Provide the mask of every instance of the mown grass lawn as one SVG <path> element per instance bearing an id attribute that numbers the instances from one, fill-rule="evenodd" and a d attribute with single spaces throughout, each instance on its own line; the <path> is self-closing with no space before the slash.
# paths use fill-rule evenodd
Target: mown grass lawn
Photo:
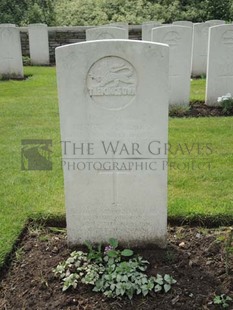
<path id="1" fill-rule="evenodd" d="M 206 81 L 203 77 L 202 79 L 192 79 L 191 82 L 190 101 L 192 102 L 199 101 L 204 101 L 205 99 L 205 89 Z"/>
<path id="2" fill-rule="evenodd" d="M 15 241 L 22 230 L 28 218 L 55 218 L 64 217 L 65 213 L 64 206 L 63 181 L 60 156 L 61 157 L 59 120 L 56 83 L 55 68 L 25 67 L 25 74 L 33 76 L 24 81 L 4 81 L 0 82 L 0 169 L 1 186 L 0 191 L 0 268 L 6 256 L 10 251 Z M 173 217 L 212 216 L 216 218 L 222 215 L 233 216 L 233 193 L 232 189 L 233 163 L 232 147 L 233 143 L 233 117 L 221 117 L 217 118 L 169 119 L 169 142 L 171 146 L 169 174 L 169 215 Z M 53 165 L 52 171 L 21 171 L 21 139 L 53 139 L 53 153 L 52 157 Z M 192 85 L 191 100 L 204 100 L 205 80 L 193 80 Z"/>

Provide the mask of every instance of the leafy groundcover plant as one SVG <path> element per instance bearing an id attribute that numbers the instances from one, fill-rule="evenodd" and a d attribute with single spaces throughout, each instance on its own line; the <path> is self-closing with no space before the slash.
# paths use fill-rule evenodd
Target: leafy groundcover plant
<path id="1" fill-rule="evenodd" d="M 223 113 L 227 115 L 231 114 L 233 111 L 233 98 L 231 94 L 232 93 L 227 93 L 227 94 L 221 97 L 218 97 L 218 98 L 217 102 L 220 103 L 221 106 L 223 110 Z"/>
<path id="2" fill-rule="evenodd" d="M 218 295 L 214 297 L 214 304 L 221 306 L 223 308 L 228 308 L 229 306 L 228 302 L 232 301 L 232 298 L 224 294 L 220 295 Z"/>
<path id="3" fill-rule="evenodd" d="M 53 271 L 63 282 L 63 291 L 65 291 L 71 287 L 76 288 L 80 282 L 81 283 L 93 286 L 93 291 L 97 292 L 101 292 L 106 296 L 110 298 L 114 298 L 122 296 L 127 296 L 130 300 L 135 295 L 143 294 L 145 297 L 150 291 L 159 292 L 163 292 L 167 293 L 171 288 L 172 284 L 177 283 L 170 275 L 166 274 L 163 276 L 159 274 L 155 277 L 150 277 L 145 273 L 149 262 L 143 259 L 143 257 L 134 255 L 133 251 L 129 249 L 119 250 L 118 247 L 118 241 L 113 238 L 109 240 L 109 245 L 102 250 L 102 246 L 100 244 L 96 249 L 88 241 L 86 244 L 88 248 L 88 252 L 78 251 L 74 251 L 67 260 L 59 264 Z"/>

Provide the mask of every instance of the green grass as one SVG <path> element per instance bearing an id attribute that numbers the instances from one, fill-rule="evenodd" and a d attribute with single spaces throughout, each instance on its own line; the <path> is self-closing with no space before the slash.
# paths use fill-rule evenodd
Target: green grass
<path id="1" fill-rule="evenodd" d="M 25 74 L 33 76 L 24 81 L 0 81 L 0 161 L 0 179 L 1 183 L 0 192 L 0 268 L 6 256 L 11 250 L 13 245 L 24 226 L 28 218 L 39 219 L 56 218 L 65 217 L 64 204 L 63 181 L 60 158 L 61 154 L 59 120 L 56 85 L 55 68 L 25 67 Z M 233 117 L 226 118 L 170 119 L 169 126 L 169 141 L 172 146 L 172 153 L 178 148 L 177 154 L 169 154 L 172 166 L 169 170 L 169 215 L 173 217 L 183 217 L 200 215 L 204 217 L 209 215 L 217 218 L 222 215 L 232 215 L 233 206 L 232 181 L 233 172 L 232 163 L 233 159 L 232 152 L 233 139 L 232 135 L 233 125 Z M 21 139 L 53 139 L 53 171 L 21 171 Z M 193 143 L 210 144 L 213 151 L 211 155 L 197 154 L 197 149 L 193 148 L 191 155 L 183 154 L 178 145 L 184 148 L 186 142 L 189 149 Z M 204 100 L 205 80 L 192 80 L 191 100 Z M 177 163 L 190 162 L 193 160 L 201 165 L 201 169 L 191 170 L 177 167 Z M 211 163 L 210 171 L 203 165 L 207 162 Z"/>
<path id="2" fill-rule="evenodd" d="M 232 152 L 233 138 L 233 117 L 225 118 L 223 117 L 213 118 L 170 119 L 169 126 L 169 142 L 171 146 L 169 177 L 169 193 L 169 216 L 184 216 L 199 215 L 208 216 L 231 215 L 233 218 L 233 191 L 231 190 L 233 173 L 233 156 Z M 191 155 L 187 152 L 192 148 Z"/>
<path id="3" fill-rule="evenodd" d="M 205 88 L 206 80 L 204 79 L 194 79 L 191 81 L 191 85 L 190 100 L 191 102 L 200 101 L 200 102 L 205 101 Z"/>
<path id="4" fill-rule="evenodd" d="M 0 82 L 0 149 L 0 160 L 1 158 L 0 171 L 1 184 L 0 191 L 0 266 L 6 254 L 11 250 L 12 246 L 25 223 L 28 217 L 35 218 L 42 217 L 46 218 L 52 214 L 57 216 L 64 215 L 63 181 L 60 160 L 60 149 L 59 120 L 55 72 L 54 68 L 27 67 L 24 74 L 33 74 L 33 76 L 24 81 L 6 81 Z M 53 139 L 53 171 L 21 171 L 21 139 Z"/>

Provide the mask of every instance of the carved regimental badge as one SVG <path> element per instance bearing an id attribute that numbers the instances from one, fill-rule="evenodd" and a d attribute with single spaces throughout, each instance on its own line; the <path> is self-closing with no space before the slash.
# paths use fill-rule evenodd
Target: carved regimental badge
<path id="1" fill-rule="evenodd" d="M 136 94 L 136 90 L 137 80 L 135 68 L 127 61 L 119 57 L 112 56 L 108 56 L 99 60 L 92 65 L 88 73 L 87 80 L 87 86 L 88 92 L 92 100 L 100 106 L 106 109 L 115 110 L 121 109 L 125 107 L 131 103 Z"/>
<path id="2" fill-rule="evenodd" d="M 169 46 L 169 47 L 173 49 L 174 48 L 179 44 L 181 38 L 178 32 L 175 31 L 171 31 L 169 32 L 164 36 L 163 41 L 164 42 L 166 42 Z"/>

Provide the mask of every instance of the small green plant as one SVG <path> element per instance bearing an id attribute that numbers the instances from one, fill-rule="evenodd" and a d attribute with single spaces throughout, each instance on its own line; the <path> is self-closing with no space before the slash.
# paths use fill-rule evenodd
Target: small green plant
<path id="1" fill-rule="evenodd" d="M 65 234 L 66 233 L 66 229 L 65 228 L 55 227 L 49 227 L 49 231 L 50 231 L 56 234 Z"/>
<path id="2" fill-rule="evenodd" d="M 77 251 L 72 252 L 70 256 L 65 262 L 61 263 L 53 270 L 55 274 L 59 276 L 63 283 L 63 291 L 65 291 L 71 287 L 76 288 L 78 283 L 82 283 L 92 285 L 95 292 L 102 292 L 106 297 L 114 298 L 122 296 L 127 296 L 130 300 L 135 295 L 141 294 L 145 297 L 152 290 L 157 293 L 159 292 L 163 292 L 167 293 L 171 288 L 172 284 L 177 282 L 168 274 L 162 276 L 158 274 L 156 277 L 148 277 L 145 272 L 149 263 L 140 256 L 135 256 L 131 249 L 118 250 L 118 241 L 113 238 L 109 240 L 109 245 L 102 250 L 102 246 L 98 245 L 95 249 L 90 242 L 86 242 L 88 249 L 88 253 Z"/>
<path id="3" fill-rule="evenodd" d="M 229 231 L 228 231 L 223 235 L 218 236 L 216 240 L 217 243 L 222 243 L 224 248 L 225 266 L 226 274 L 229 275 L 230 271 L 230 265 L 231 257 L 233 254 L 233 229 L 231 226 Z"/>
<path id="4" fill-rule="evenodd" d="M 88 252 L 87 256 L 89 260 L 102 261 L 102 257 L 101 246 L 102 248 L 101 244 L 99 244 L 96 250 L 94 248 L 90 242 L 89 241 L 85 241 L 85 245 L 86 245 L 89 251 L 89 254 Z"/>
<path id="5" fill-rule="evenodd" d="M 23 256 L 25 253 L 24 249 L 23 248 L 22 246 L 20 249 L 19 247 L 15 253 L 15 261 L 20 262 L 22 260 Z"/>
<path id="6" fill-rule="evenodd" d="M 175 256 L 174 252 L 170 249 L 167 249 L 166 254 L 165 252 L 165 256 L 166 262 L 171 263 L 173 263 L 175 260 Z"/>
<path id="7" fill-rule="evenodd" d="M 222 106 L 224 114 L 228 114 L 227 115 L 231 114 L 231 113 L 233 110 L 233 98 L 230 99 L 226 100 L 225 99 L 222 103 Z"/>
<path id="8" fill-rule="evenodd" d="M 227 303 L 232 301 L 232 298 L 224 294 L 220 294 L 222 295 L 216 295 L 214 298 L 214 304 L 219 305 L 223 308 L 227 308 L 229 307 L 229 303 Z"/>
<path id="9" fill-rule="evenodd" d="M 44 227 L 40 224 L 36 223 L 30 223 L 28 227 L 28 232 L 31 237 L 39 237 L 42 232 L 44 231 Z"/>
<path id="10" fill-rule="evenodd" d="M 38 239 L 41 240 L 39 241 L 45 242 L 49 241 L 49 236 L 47 235 L 41 235 L 41 237 L 40 235 Z"/>
<path id="11" fill-rule="evenodd" d="M 175 105 L 170 105 L 169 108 L 169 116 L 182 116 L 190 110 L 190 106 L 183 105 L 179 104 L 173 104 Z"/>
<path id="12" fill-rule="evenodd" d="M 218 104 L 219 102 L 222 108 L 223 113 L 227 115 L 231 114 L 233 111 L 233 99 L 230 93 L 229 93 L 224 96 L 218 98 Z"/>
<path id="13" fill-rule="evenodd" d="M 22 57 L 23 61 L 23 65 L 26 66 L 30 66 L 31 64 L 31 60 L 29 56 L 24 56 Z"/>

